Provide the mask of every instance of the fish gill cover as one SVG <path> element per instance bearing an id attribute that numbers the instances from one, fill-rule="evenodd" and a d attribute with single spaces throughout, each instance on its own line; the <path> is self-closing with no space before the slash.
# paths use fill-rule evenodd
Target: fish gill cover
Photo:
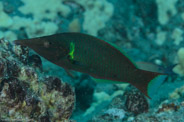
<path id="1" fill-rule="evenodd" d="M 81 122 L 90 121 L 98 122 L 115 121 L 141 121 L 184 121 L 184 98 L 184 85 L 184 63 L 184 49 L 183 33 L 184 11 L 184 0 L 151 0 L 147 1 L 143 0 L 125 0 L 121 1 L 117 0 L 38 0 L 0 0 L 0 36 L 1 40 L 0 49 L 0 120 L 5 121 L 77 121 Z M 128 84 L 104 84 L 95 83 L 93 79 L 87 74 L 65 70 L 49 62 L 29 48 L 13 44 L 11 41 L 46 36 L 64 32 L 76 32 L 85 33 L 107 41 L 118 47 L 126 53 L 132 61 L 136 63 L 140 69 L 168 74 L 167 79 L 157 78 L 155 82 L 158 84 L 153 85 L 151 92 L 151 100 L 146 98 L 141 92 L 134 87 Z M 69 54 L 69 59 L 75 59 L 76 45 L 71 43 Z M 81 65 L 80 62 L 70 60 L 75 64 Z M 55 56 L 54 50 L 49 53 Z M 99 63 L 106 64 L 105 61 Z"/>

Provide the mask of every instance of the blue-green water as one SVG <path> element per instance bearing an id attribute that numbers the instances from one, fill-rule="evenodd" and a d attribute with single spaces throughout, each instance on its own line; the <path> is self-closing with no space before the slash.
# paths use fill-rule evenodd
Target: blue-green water
<path id="1" fill-rule="evenodd" d="M 0 0 L 0 37 L 1 41 L 0 46 L 0 121 L 64 121 L 91 122 L 122 122 L 133 121 L 137 122 L 148 121 L 171 121 L 184 122 L 184 85 L 184 57 L 184 41 L 183 37 L 184 23 L 184 0 L 151 0 L 147 1 L 143 0 L 52 0 Z M 123 50 L 133 62 L 137 64 L 139 68 L 167 74 L 166 80 L 157 79 L 160 85 L 155 87 L 152 91 L 151 99 L 148 98 L 133 86 L 129 84 L 120 84 L 96 83 L 92 77 L 87 74 L 74 71 L 68 71 L 52 63 L 45 59 L 28 47 L 21 46 L 13 44 L 13 40 L 26 39 L 50 35 L 63 32 L 78 32 L 88 34 L 109 42 Z"/>

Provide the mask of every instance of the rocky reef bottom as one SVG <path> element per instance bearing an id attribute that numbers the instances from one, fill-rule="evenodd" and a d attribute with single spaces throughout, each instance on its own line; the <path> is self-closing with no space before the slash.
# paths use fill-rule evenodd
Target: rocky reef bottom
<path id="1" fill-rule="evenodd" d="M 34 56 L 29 56 L 29 50 L 25 47 L 23 47 L 12 44 L 8 40 L 1 39 L 0 42 L 0 101 L 0 121 L 39 121 L 43 122 L 56 121 L 70 121 L 69 119 L 72 113 L 74 108 L 75 98 L 75 94 L 73 88 L 69 84 L 65 83 L 60 79 L 56 77 L 52 76 L 48 76 L 42 75 L 41 69 L 40 60 Z M 30 61 L 33 63 L 28 63 Z"/>
<path id="2" fill-rule="evenodd" d="M 184 81 L 180 78 L 168 77 L 165 82 L 158 90 L 158 92 L 154 95 L 152 100 L 145 98 L 145 96 L 132 86 L 126 84 L 118 85 L 114 84 L 104 85 L 95 84 L 89 76 L 85 75 L 80 75 L 78 79 L 73 79 L 72 82 L 76 82 L 74 91 L 72 86 L 67 83 L 63 82 L 62 78 L 50 75 L 46 75 L 42 67 L 42 61 L 38 55 L 30 53 L 28 48 L 12 44 L 12 43 L 1 38 L 0 43 L 0 121 L 38 121 L 43 122 L 56 121 L 67 122 L 71 121 L 88 122 L 144 122 L 142 121 L 150 122 L 171 121 L 184 122 L 184 101 L 183 97 L 184 93 L 184 87 L 178 88 Z M 163 96 L 166 91 L 167 95 Z M 77 98 L 74 97 L 78 94 Z"/>

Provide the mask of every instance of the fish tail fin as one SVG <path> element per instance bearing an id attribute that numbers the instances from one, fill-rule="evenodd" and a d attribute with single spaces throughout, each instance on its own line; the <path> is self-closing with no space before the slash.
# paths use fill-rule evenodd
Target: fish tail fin
<path id="1" fill-rule="evenodd" d="M 152 93 L 152 91 L 157 89 L 162 83 L 164 81 L 163 79 L 164 77 L 164 80 L 166 75 L 161 73 L 147 71 L 139 69 L 137 73 L 138 75 L 138 77 L 135 77 L 131 83 L 133 85 L 143 93 L 144 93 L 144 95 L 151 99 L 152 98 L 148 95 L 150 95 L 150 90 Z M 161 76 L 165 76 L 162 78 L 158 78 Z"/>

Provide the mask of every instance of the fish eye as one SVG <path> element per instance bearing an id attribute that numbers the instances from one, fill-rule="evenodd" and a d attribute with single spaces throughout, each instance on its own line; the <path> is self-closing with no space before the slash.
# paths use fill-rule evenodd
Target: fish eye
<path id="1" fill-rule="evenodd" d="M 48 41 L 45 41 L 43 45 L 43 46 L 47 48 L 51 45 L 52 45 L 52 43 Z"/>

